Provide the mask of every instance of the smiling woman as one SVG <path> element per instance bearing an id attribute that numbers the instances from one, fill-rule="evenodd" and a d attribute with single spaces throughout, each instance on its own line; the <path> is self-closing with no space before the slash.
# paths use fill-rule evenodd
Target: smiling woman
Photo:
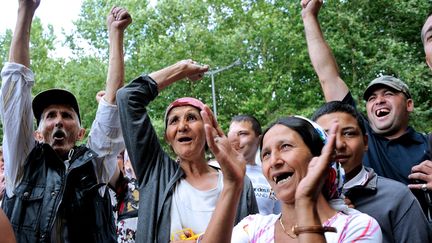
<path id="1" fill-rule="evenodd" d="M 231 242 L 319 242 L 381 242 L 381 231 L 377 222 L 371 217 L 353 209 L 349 209 L 340 197 L 343 175 L 343 171 L 337 163 L 331 162 L 335 145 L 335 133 L 338 125 L 331 127 L 329 139 L 327 139 L 324 131 L 317 124 L 301 117 L 293 116 L 291 117 L 281 118 L 267 128 L 262 136 L 261 147 L 263 173 L 281 203 L 282 214 L 261 215 L 257 214 L 248 216 L 235 226 L 232 233 Z M 201 237 L 200 242 L 214 242 L 211 240 L 219 234 L 229 234 L 218 230 L 214 227 Z M 227 210 L 228 206 L 217 205 L 219 212 Z M 212 222 L 211 227 L 219 222 Z"/>

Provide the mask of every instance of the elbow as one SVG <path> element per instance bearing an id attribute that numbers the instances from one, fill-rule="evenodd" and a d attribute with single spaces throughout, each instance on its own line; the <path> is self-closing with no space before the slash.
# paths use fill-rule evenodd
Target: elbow
<path id="1" fill-rule="evenodd" d="M 118 104 L 120 104 L 124 103 L 127 99 L 128 94 L 127 89 L 126 87 L 121 87 L 123 88 L 118 89 L 116 93 L 116 99 Z"/>

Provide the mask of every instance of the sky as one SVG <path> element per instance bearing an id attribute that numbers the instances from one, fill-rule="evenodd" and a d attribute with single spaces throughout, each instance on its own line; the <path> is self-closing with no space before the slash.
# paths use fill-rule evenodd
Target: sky
<path id="1" fill-rule="evenodd" d="M 69 34 L 73 27 L 72 21 L 77 19 L 80 11 L 82 0 L 42 0 L 36 12 L 36 16 L 40 18 L 45 27 L 49 24 L 53 25 L 55 33 L 60 43 L 61 41 L 62 28 Z M 7 29 L 14 29 L 17 15 L 18 4 L 18 0 L 2 0 L 1 6 L 2 10 L 2 14 L 0 14 L 0 34 L 4 34 Z M 57 45 L 56 51 L 52 56 L 61 57 L 67 57 L 71 52 L 67 49 Z"/>

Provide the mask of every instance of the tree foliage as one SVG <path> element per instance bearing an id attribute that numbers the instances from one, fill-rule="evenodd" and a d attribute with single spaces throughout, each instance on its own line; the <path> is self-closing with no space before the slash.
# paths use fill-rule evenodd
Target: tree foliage
<path id="1" fill-rule="evenodd" d="M 113 5 L 127 7 L 133 18 L 133 23 L 126 31 L 125 41 L 126 65 L 126 76 L 129 81 L 138 75 L 156 70 L 182 59 L 190 58 L 209 65 L 214 70 L 228 65 L 238 59 L 242 61 L 241 65 L 215 75 L 216 97 L 219 123 L 226 129 L 232 115 L 244 113 L 255 115 L 264 125 L 283 115 L 296 114 L 308 116 L 325 101 L 308 56 L 300 13 L 301 9 L 299 1 L 269 0 L 159 0 L 154 6 L 143 0 L 84 0 L 79 18 L 75 23 L 77 32 L 67 37 L 67 44 L 74 50 L 75 56 L 68 61 L 53 59 L 46 55 L 44 50 L 51 51 L 52 35 L 49 28 L 46 35 L 35 31 L 33 25 L 32 40 L 40 44 L 32 45 L 32 58 L 39 57 L 32 65 L 44 85 L 38 86 L 37 91 L 50 85 L 67 87 L 77 94 L 84 114 L 84 124 L 89 128 L 96 108 L 94 97 L 97 91 L 103 88 L 105 79 L 108 53 L 107 33 L 105 23 L 107 13 Z M 416 110 L 412 115 L 412 125 L 420 131 L 432 131 L 430 94 L 432 86 L 430 72 L 425 64 L 422 44 L 420 40 L 420 29 L 431 8 L 431 0 L 369 0 L 330 0 L 325 2 L 319 17 L 326 38 L 339 64 L 341 75 L 350 88 L 360 107 L 364 107 L 362 92 L 372 79 L 382 74 L 395 75 L 408 83 L 415 100 Z M 162 134 L 163 124 L 162 117 L 166 106 L 175 98 L 189 96 L 200 98 L 207 104 L 212 105 L 211 78 L 207 77 L 196 83 L 178 82 L 162 92 L 149 108 L 158 131 Z M 10 39 L 10 31 L 0 38 L 1 48 L 0 53 L 1 61 L 5 60 L 5 47 Z"/>

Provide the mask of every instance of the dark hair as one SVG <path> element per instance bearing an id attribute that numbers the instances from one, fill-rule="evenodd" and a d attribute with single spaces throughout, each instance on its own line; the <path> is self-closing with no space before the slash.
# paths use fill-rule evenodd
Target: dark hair
<path id="1" fill-rule="evenodd" d="M 297 132 L 302 138 L 305 144 L 307 145 L 313 156 L 319 156 L 324 145 L 324 142 L 317 131 L 315 129 L 310 122 L 304 119 L 298 117 L 292 116 L 284 117 L 279 119 L 273 123 L 269 125 L 269 127 L 264 131 L 262 136 L 260 140 L 260 147 L 262 150 L 263 140 L 266 133 L 274 126 L 279 124 L 287 127 Z"/>
<path id="2" fill-rule="evenodd" d="M 234 116 L 231 120 L 230 125 L 234 122 L 250 122 L 252 126 L 252 128 L 257 136 L 261 135 L 262 134 L 262 130 L 261 126 L 259 122 L 254 116 L 250 115 L 236 115 L 238 116 Z"/>
<path id="3" fill-rule="evenodd" d="M 311 118 L 314 121 L 318 120 L 321 116 L 328 114 L 339 112 L 346 113 L 350 115 L 356 119 L 359 127 L 360 127 L 362 134 L 365 135 L 366 131 L 364 121 L 361 114 L 351 105 L 343 102 L 341 101 L 333 101 L 326 103 L 315 111 Z"/>

